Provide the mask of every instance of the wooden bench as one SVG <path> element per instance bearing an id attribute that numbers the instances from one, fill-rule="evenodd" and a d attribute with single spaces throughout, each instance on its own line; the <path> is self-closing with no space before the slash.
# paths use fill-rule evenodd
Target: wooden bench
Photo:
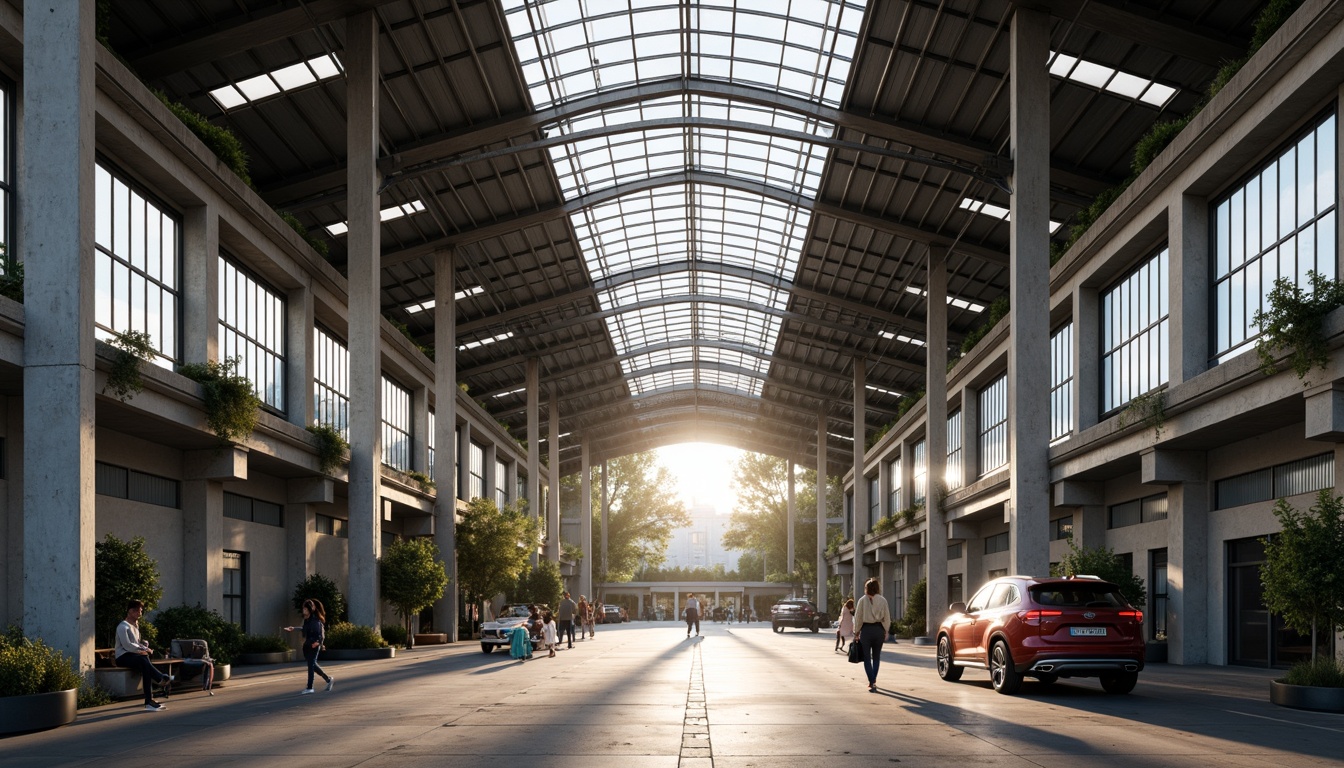
<path id="1" fill-rule="evenodd" d="M 116 666 L 113 648 L 95 649 L 95 679 L 98 685 L 107 690 L 112 697 L 118 699 L 128 699 L 143 695 L 141 673 L 137 670 Z M 151 659 L 151 663 L 165 674 L 177 675 L 180 671 L 183 658 L 171 658 Z M 166 698 L 170 697 L 172 682 L 162 687 Z"/>

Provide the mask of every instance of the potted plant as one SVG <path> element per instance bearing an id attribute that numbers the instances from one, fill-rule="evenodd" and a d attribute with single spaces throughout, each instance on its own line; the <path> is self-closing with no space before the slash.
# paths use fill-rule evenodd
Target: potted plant
<path id="1" fill-rule="evenodd" d="M 1287 627 L 1312 638 L 1312 658 L 1295 665 L 1284 678 L 1271 681 L 1271 701 L 1279 706 L 1344 713 L 1344 668 L 1334 658 L 1318 655 L 1315 639 L 1321 630 L 1330 635 L 1344 629 L 1344 579 L 1340 578 L 1339 564 L 1344 556 L 1344 500 L 1327 489 L 1321 491 L 1307 512 L 1299 511 L 1282 498 L 1275 504 L 1274 513 L 1281 526 L 1279 533 L 1261 540 L 1265 547 L 1265 562 L 1261 567 L 1264 604 L 1271 613 L 1280 616 Z"/>
<path id="2" fill-rule="evenodd" d="M 0 637 L 0 735 L 4 735 L 49 729 L 70 723 L 75 719 L 81 678 L 63 654 L 44 645 L 41 641 L 26 638 L 18 628 L 12 627 Z"/>
<path id="3" fill-rule="evenodd" d="M 448 580 L 444 564 L 439 558 L 439 548 L 428 538 L 414 538 L 396 541 L 389 546 L 379 562 L 381 590 L 384 599 L 393 606 L 403 621 L 408 648 L 414 648 L 415 636 L 410 632 L 413 617 L 442 597 Z"/>
<path id="4" fill-rule="evenodd" d="M 285 639 L 278 635 L 260 635 L 246 634 L 240 638 L 237 655 L 234 660 L 241 665 L 270 664 L 285 663 L 294 660 L 294 652 Z"/>
<path id="5" fill-rule="evenodd" d="M 338 622 L 327 627 L 321 658 L 327 660 L 356 660 L 385 659 L 395 657 L 395 651 L 373 627 L 345 622 Z"/>

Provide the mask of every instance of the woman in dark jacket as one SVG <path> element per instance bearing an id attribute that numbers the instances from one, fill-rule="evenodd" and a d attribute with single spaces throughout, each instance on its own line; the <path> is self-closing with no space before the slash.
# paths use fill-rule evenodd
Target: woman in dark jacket
<path id="1" fill-rule="evenodd" d="M 324 672 L 317 662 L 318 656 L 325 638 L 325 613 L 321 602 L 316 599 L 306 599 L 302 605 L 304 622 L 301 628 L 304 636 L 302 648 L 308 669 L 307 687 L 299 693 L 304 694 L 314 694 L 313 683 L 315 674 L 321 676 L 326 682 L 326 691 L 332 691 L 335 679 Z M 297 627 L 287 626 L 284 631 L 294 631 Z"/>

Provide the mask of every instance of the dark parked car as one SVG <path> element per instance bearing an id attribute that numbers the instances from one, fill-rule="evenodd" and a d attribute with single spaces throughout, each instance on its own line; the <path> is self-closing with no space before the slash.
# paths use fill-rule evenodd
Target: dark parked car
<path id="1" fill-rule="evenodd" d="M 607 604 L 602 606 L 602 610 L 595 615 L 595 622 L 604 624 L 628 622 L 629 620 L 627 608 L 615 605 Z"/>
<path id="2" fill-rule="evenodd" d="M 819 632 L 820 627 L 829 623 L 829 618 L 826 614 L 818 612 L 815 606 L 809 600 L 788 598 L 781 600 L 771 607 L 771 624 L 774 631 L 781 634 L 786 627 L 809 629 L 814 633 Z"/>
<path id="3" fill-rule="evenodd" d="M 1025 675 L 1049 684 L 1062 677 L 1098 677 L 1105 691 L 1115 694 L 1129 693 L 1135 686 L 1138 673 L 1144 668 L 1145 642 L 1142 630 L 1143 613 L 1126 602 L 1116 585 L 1093 577 L 1046 578 L 1010 576 L 993 580 L 977 591 L 968 603 L 953 603 L 937 634 L 937 671 L 942 680 L 955 682 L 967 667 L 988 670 L 994 690 L 1007 695 L 1017 692 Z"/>

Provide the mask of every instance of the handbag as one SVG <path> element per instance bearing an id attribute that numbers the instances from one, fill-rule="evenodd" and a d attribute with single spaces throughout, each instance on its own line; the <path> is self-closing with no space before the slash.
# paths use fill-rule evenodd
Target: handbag
<path id="1" fill-rule="evenodd" d="M 858 641 L 850 641 L 848 648 L 847 660 L 851 663 L 860 663 L 863 661 L 862 656 L 862 648 Z"/>

